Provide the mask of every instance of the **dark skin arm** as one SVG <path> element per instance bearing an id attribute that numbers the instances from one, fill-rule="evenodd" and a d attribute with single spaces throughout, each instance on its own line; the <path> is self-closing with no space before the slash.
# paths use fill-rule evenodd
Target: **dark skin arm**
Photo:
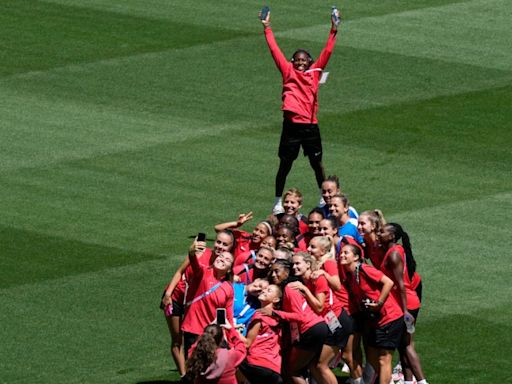
<path id="1" fill-rule="evenodd" d="M 400 253 L 396 251 L 392 251 L 388 257 L 386 266 L 392 270 L 393 274 L 392 280 L 399 291 L 400 292 L 401 304 L 404 314 L 407 313 L 407 301 L 405 287 L 403 277 L 403 273 L 404 267 L 402 259 Z"/>

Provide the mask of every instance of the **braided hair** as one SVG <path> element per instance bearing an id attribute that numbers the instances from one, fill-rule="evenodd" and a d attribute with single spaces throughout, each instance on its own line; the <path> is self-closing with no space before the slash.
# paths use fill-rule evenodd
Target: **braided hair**
<path id="1" fill-rule="evenodd" d="M 406 257 L 406 263 L 409 279 L 413 279 L 412 278 L 416 270 L 416 262 L 413 255 L 410 240 L 408 233 L 404 231 L 400 224 L 394 223 L 389 223 L 388 225 L 395 238 L 395 242 L 396 241 L 402 240 L 402 245 L 404 249 Z"/>

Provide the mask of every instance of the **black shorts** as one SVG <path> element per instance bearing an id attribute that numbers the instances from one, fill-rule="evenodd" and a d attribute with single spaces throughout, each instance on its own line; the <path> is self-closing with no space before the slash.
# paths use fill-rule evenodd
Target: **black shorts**
<path id="1" fill-rule="evenodd" d="M 174 300 L 172 300 L 172 312 L 171 316 L 176 316 L 181 317 L 183 316 L 185 311 L 184 304 L 182 303 L 180 303 Z"/>
<path id="2" fill-rule="evenodd" d="M 283 383 L 281 375 L 268 368 L 249 364 L 245 359 L 239 367 L 240 370 L 247 379 L 251 384 L 278 384 Z"/>
<path id="3" fill-rule="evenodd" d="M 367 345 L 376 348 L 391 350 L 394 350 L 400 346 L 402 338 L 403 332 L 405 332 L 405 324 L 402 316 L 396 320 L 390 322 L 378 328 L 371 327 L 367 328 L 365 333 Z"/>
<path id="4" fill-rule="evenodd" d="M 340 349 L 344 349 L 348 341 L 349 336 L 354 332 L 354 321 L 350 315 L 343 309 L 338 319 L 341 325 L 341 328 L 337 328 L 334 333 L 329 330 L 329 333 L 325 340 L 324 344 L 331 346 L 336 346 L 340 348 Z"/>
<path id="5" fill-rule="evenodd" d="M 300 335 L 299 341 L 294 344 L 294 346 L 305 350 L 314 351 L 320 353 L 327 337 L 330 331 L 326 323 L 322 321 L 322 322 L 316 324 Z"/>
<path id="6" fill-rule="evenodd" d="M 292 161 L 298 157 L 301 145 L 304 151 L 304 155 L 316 160 L 321 161 L 322 159 L 322 146 L 320 133 L 318 124 L 307 124 L 295 123 L 290 120 L 285 118 L 283 122 L 283 125 L 278 154 L 280 159 Z"/>
<path id="7" fill-rule="evenodd" d="M 356 312 L 351 315 L 353 322 L 353 333 L 358 333 L 362 334 L 364 331 L 366 325 L 365 324 L 366 318 L 363 312 L 361 311 L 357 311 L 359 312 Z"/>
<path id="8" fill-rule="evenodd" d="M 197 341 L 200 336 L 200 335 L 195 334 L 188 332 L 183 332 L 184 350 L 185 356 L 185 360 L 187 360 L 189 356 L 189 351 L 192 345 Z"/>

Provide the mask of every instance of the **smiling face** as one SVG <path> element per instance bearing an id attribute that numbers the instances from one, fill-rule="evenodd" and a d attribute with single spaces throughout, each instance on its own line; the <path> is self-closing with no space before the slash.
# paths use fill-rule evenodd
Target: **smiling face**
<path id="1" fill-rule="evenodd" d="M 280 300 L 282 295 L 282 292 L 279 286 L 272 284 L 273 285 L 269 285 L 259 294 L 258 298 L 260 302 L 263 306 L 269 303 L 277 304 Z"/>
<path id="2" fill-rule="evenodd" d="M 252 233 L 252 242 L 256 244 L 260 244 L 264 238 L 265 238 L 270 234 L 269 231 L 268 227 L 263 223 L 259 223 L 254 229 Z"/>
<path id="3" fill-rule="evenodd" d="M 311 63 L 311 59 L 307 53 L 301 51 L 294 53 L 293 60 L 293 66 L 295 70 L 304 71 L 305 71 L 310 68 Z"/>
<path id="4" fill-rule="evenodd" d="M 322 245 L 319 237 L 315 237 L 311 239 L 311 240 L 307 250 L 311 256 L 315 257 L 315 259 L 319 260 L 322 256 L 326 254 L 327 252 Z"/>
<path id="5" fill-rule="evenodd" d="M 274 263 L 271 268 L 271 278 L 273 283 L 278 285 L 282 283 L 285 279 L 289 277 L 289 270 L 283 266 L 277 263 Z"/>
<path id="6" fill-rule="evenodd" d="M 265 248 L 260 248 L 257 253 L 256 258 L 254 265 L 255 268 L 260 269 L 267 269 L 270 265 L 274 259 L 274 255 L 271 249 Z"/>
<path id="7" fill-rule="evenodd" d="M 320 213 L 314 212 L 308 216 L 308 230 L 311 235 L 316 236 L 320 235 L 320 223 L 323 218 L 323 217 Z"/>
<path id="8" fill-rule="evenodd" d="M 333 237 L 337 235 L 338 231 L 338 230 L 337 226 L 334 226 L 332 221 L 327 219 L 323 219 L 320 223 L 319 230 L 321 235 L 324 236 L 329 236 Z"/>
<path id="9" fill-rule="evenodd" d="M 261 241 L 261 247 L 264 247 L 275 248 L 277 243 L 275 237 L 271 235 L 270 235 L 266 237 Z"/>
<path id="10" fill-rule="evenodd" d="M 374 232 L 375 230 L 375 226 L 372 222 L 368 215 L 362 214 L 361 214 L 358 219 L 358 226 L 357 226 L 359 234 L 363 236 L 368 235 Z"/>
<path id="11" fill-rule="evenodd" d="M 294 274 L 296 276 L 303 276 L 308 273 L 307 272 L 311 270 L 311 264 L 307 263 L 303 256 L 299 255 L 295 255 L 292 259 Z"/>
<path id="12" fill-rule="evenodd" d="M 216 237 L 215 243 L 213 247 L 213 253 L 216 257 L 217 256 L 224 252 L 228 252 L 231 251 L 233 244 L 233 238 L 227 233 L 223 232 L 219 232 Z"/>
<path id="13" fill-rule="evenodd" d="M 247 285 L 247 292 L 249 295 L 257 297 L 258 296 L 269 286 L 269 282 L 265 279 L 257 278 L 251 284 Z"/>
<path id="14" fill-rule="evenodd" d="M 339 261 L 342 266 L 348 270 L 354 270 L 355 268 L 356 263 L 359 261 L 360 257 L 356 252 L 356 250 L 355 246 L 351 245 L 345 245 L 341 250 L 339 258 Z"/>
<path id="15" fill-rule="evenodd" d="M 321 188 L 322 192 L 321 193 L 323 198 L 327 205 L 328 204 L 329 204 L 332 197 L 340 193 L 340 191 L 335 182 L 330 180 L 328 180 L 323 182 Z"/>
<path id="16" fill-rule="evenodd" d="M 395 235 L 393 231 L 392 232 L 393 227 L 389 225 L 385 225 L 378 233 L 378 238 L 380 243 L 385 245 L 390 243 L 394 241 L 395 239 Z"/>
<path id="17" fill-rule="evenodd" d="M 278 246 L 289 243 L 293 243 L 293 234 L 291 230 L 289 228 L 285 227 L 280 227 L 277 232 L 276 235 L 277 246 Z"/>
<path id="18" fill-rule="evenodd" d="M 345 206 L 342 199 L 336 196 L 335 196 L 333 197 L 332 197 L 328 206 L 329 208 L 330 215 L 338 219 L 348 214 L 348 207 Z"/>
<path id="19" fill-rule="evenodd" d="M 285 213 L 293 216 L 297 216 L 299 210 L 302 206 L 302 204 L 300 200 L 300 197 L 292 193 L 290 193 L 284 196 L 283 207 L 285 211 Z"/>
<path id="20" fill-rule="evenodd" d="M 213 263 L 213 267 L 216 271 L 222 273 L 220 274 L 225 274 L 231 271 L 232 266 L 234 261 L 234 259 L 233 255 L 229 252 L 221 252 L 215 259 Z"/>

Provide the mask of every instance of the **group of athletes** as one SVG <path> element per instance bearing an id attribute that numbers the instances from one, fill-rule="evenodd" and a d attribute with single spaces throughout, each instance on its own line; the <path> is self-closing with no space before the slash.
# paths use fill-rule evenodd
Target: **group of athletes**
<path id="1" fill-rule="evenodd" d="M 207 248 L 206 241 L 194 239 L 186 258 L 165 290 L 162 303 L 172 339 L 171 352 L 180 373 L 195 382 L 213 382 L 232 383 L 248 381 L 253 384 L 268 383 L 305 383 L 310 376 L 318 383 L 336 384 L 337 380 L 331 368 L 339 363 L 338 356 L 349 366 L 351 383 L 374 382 L 377 376 L 380 384 L 389 384 L 392 378 L 393 352 L 398 350 L 405 383 L 426 383 L 419 359 L 414 349 L 413 330 L 421 303 L 421 280 L 416 267 L 408 235 L 399 224 L 387 223 L 379 211 L 365 211 L 358 215 L 342 193 L 337 176 L 329 176 L 322 184 L 323 198 L 327 204 L 314 208 L 306 217 L 300 213 L 303 197 L 298 189 L 289 189 L 283 196 L 284 214 L 270 216 L 257 224 L 251 233 L 239 229 L 252 218 L 252 212 L 240 214 L 237 220 L 215 225 L 216 237 L 212 248 Z M 222 334 L 217 309 L 225 309 L 225 334 L 231 347 L 226 350 L 222 345 Z M 222 357 L 223 363 L 221 368 L 214 363 Z M 208 350 L 211 358 L 204 358 Z"/>
<path id="2" fill-rule="evenodd" d="M 387 222 L 378 210 L 357 213 L 341 190 L 338 176 L 326 177 L 322 161 L 322 147 L 316 114 L 319 83 L 334 47 L 341 18 L 337 10 L 333 10 L 329 38 L 316 62 L 307 50 L 298 49 L 288 61 L 277 45 L 270 24 L 270 13 L 267 8 L 260 18 L 269 50 L 283 78 L 282 107 L 284 119 L 279 150 L 280 163 L 275 182 L 275 199 L 271 215 L 258 223 L 250 233 L 239 228 L 254 217 L 252 212 L 240 214 L 237 220 L 216 224 L 214 245 L 208 249 L 206 239 L 199 235 L 190 246 L 187 256 L 165 289 L 161 303 L 172 339 L 171 353 L 179 373 L 185 382 L 231 384 L 248 382 L 254 384 L 296 383 L 337 384 L 333 370 L 342 360 L 349 369 L 349 383 L 371 383 L 390 384 L 394 351 L 398 350 L 403 373 L 402 382 L 423 384 L 427 383 L 414 347 L 413 336 L 421 300 L 421 279 L 418 274 L 408 235 L 400 225 Z M 300 212 L 304 198 L 298 189 L 284 190 L 286 178 L 302 147 L 308 158 L 320 190 L 320 203 L 305 216 Z"/>

